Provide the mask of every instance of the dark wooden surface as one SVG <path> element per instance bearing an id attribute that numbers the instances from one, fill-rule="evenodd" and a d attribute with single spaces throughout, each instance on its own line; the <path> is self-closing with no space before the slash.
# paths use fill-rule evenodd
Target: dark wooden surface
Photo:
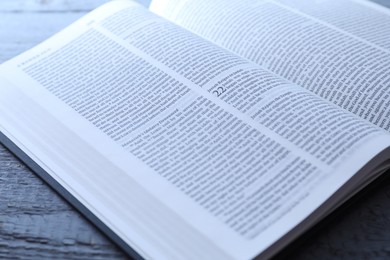
<path id="1" fill-rule="evenodd" d="M 0 144 L 0 259 L 51 259 L 55 258 L 66 259 L 122 259 L 126 258 L 122 251 L 111 242 L 43 182 Z M 390 259 L 390 178 L 387 179 L 364 194 L 350 206 L 346 208 L 332 220 L 289 253 L 287 259 Z M 0 0 L 0 63 L 30 48 L 48 37 L 100 4 L 106 0 L 73 1 L 69 0 Z M 383 4 L 390 6 L 390 0 L 377 0 Z M 147 5 L 148 0 L 143 0 L 143 4 Z"/>

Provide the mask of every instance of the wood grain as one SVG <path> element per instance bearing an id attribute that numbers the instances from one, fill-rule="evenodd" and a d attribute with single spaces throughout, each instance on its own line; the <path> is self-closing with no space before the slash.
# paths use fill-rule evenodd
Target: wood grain
<path id="1" fill-rule="evenodd" d="M 372 2 L 375 2 L 379 4 L 387 7 L 390 8 L 390 1 L 388 0 L 372 0 Z"/>
<path id="2" fill-rule="evenodd" d="M 66 259 L 125 259 L 126 257 L 123 252 L 103 235 L 41 180 L 37 177 L 0 144 L 0 259 L 51 259 L 55 258 Z M 106 1 L 13 1 L 1 0 L 0 5 L 0 63 L 4 62 L 41 42 L 79 18 L 87 12 Z"/>
<path id="3" fill-rule="evenodd" d="M 125 255 L 111 242 L 35 175 L 0 144 L 0 259 L 126 259 Z M 366 194 L 351 206 L 347 208 L 332 221 L 297 247 L 285 258 L 292 259 L 390 259 L 390 178 Z M 1 0 L 0 5 L 0 63 L 32 47 L 66 26 L 90 10 L 101 4 L 105 0 L 85 0 L 81 1 L 61 0 Z M 389 6 L 390 0 L 377 0 Z M 142 2 L 147 5 L 147 0 Z"/>
<path id="4" fill-rule="evenodd" d="M 0 63 L 12 58 L 20 53 L 33 47 L 43 41 L 68 25 L 82 16 L 85 13 L 22 13 L 24 14 L 16 13 L 1 13 L 0 16 L 0 40 Z"/>
<path id="5" fill-rule="evenodd" d="M 0 145 L 0 189 L 1 193 L 0 200 L 0 258 L 55 258 L 90 259 L 96 256 L 100 258 L 119 259 L 125 258 L 122 252 L 102 235 L 77 212 L 65 202 L 42 181 L 38 178 L 13 156 Z"/>
<path id="6" fill-rule="evenodd" d="M 0 8 L 0 12 L 15 12 L 19 13 L 34 12 L 82 12 L 84 13 L 89 11 L 110 0 L 82 0 L 78 1 L 74 0 L 1 0 Z M 148 7 L 150 0 L 138 0 L 138 2 Z"/>

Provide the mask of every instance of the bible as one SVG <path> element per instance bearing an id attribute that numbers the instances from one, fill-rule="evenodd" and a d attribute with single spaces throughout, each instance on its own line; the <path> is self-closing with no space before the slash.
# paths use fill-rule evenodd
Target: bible
<path id="1" fill-rule="evenodd" d="M 268 259 L 315 225 L 387 170 L 390 165 L 390 57 L 389 10 L 372 3 L 359 0 L 328 0 L 313 2 L 298 0 L 252 1 L 154 0 L 149 10 L 131 1 L 119 0 L 105 4 L 32 49 L 0 65 L 0 129 L 3 143 L 22 157 L 37 173 L 114 240 L 132 257 L 150 259 Z"/>

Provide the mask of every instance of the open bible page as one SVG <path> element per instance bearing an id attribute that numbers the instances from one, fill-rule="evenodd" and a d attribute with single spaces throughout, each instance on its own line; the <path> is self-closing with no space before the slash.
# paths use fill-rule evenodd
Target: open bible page
<path id="1" fill-rule="evenodd" d="M 125 241 L 147 258 L 170 259 L 247 259 L 256 256 L 278 240 L 308 216 L 375 156 L 390 145 L 390 137 L 385 131 L 254 64 L 164 20 L 133 3 L 126 1 L 117 1 L 105 5 L 32 50 L 0 66 L 0 130 L 18 145 Z"/>
<path id="2" fill-rule="evenodd" d="M 183 0 L 154 0 L 150 9 L 160 15 L 258 64 L 357 115 L 385 129 L 390 131 L 390 52 L 390 11 L 368 1 L 336 0 L 313 1 L 297 0 L 254 1 L 246 0 L 229 1 Z"/>

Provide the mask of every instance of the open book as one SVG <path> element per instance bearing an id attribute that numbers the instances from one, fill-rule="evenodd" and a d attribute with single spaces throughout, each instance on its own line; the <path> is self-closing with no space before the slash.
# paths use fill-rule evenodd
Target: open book
<path id="1" fill-rule="evenodd" d="M 234 259 L 269 258 L 322 219 L 390 167 L 390 150 L 390 11 L 370 2 L 341 0 L 307 1 L 299 0 L 257 1 L 155 0 L 150 11 L 131 1 L 112 1 L 94 11 L 43 43 L 0 66 L 0 126 L 3 142 L 25 159 L 43 177 L 132 256 L 150 259 Z"/>

